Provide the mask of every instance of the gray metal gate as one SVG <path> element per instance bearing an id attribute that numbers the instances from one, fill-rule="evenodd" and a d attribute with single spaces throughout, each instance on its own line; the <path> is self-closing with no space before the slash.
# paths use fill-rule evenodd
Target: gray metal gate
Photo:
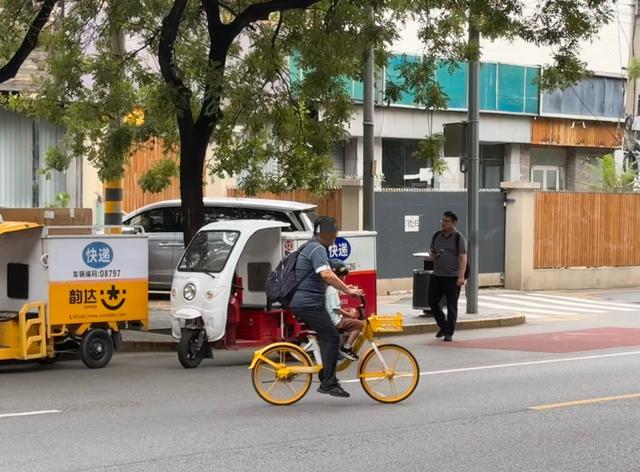
<path id="1" fill-rule="evenodd" d="M 378 279 L 412 277 L 412 269 L 422 268 L 422 261 L 412 256 L 413 253 L 427 251 L 434 232 L 440 229 L 440 219 L 444 211 L 451 210 L 459 216 L 458 229 L 466 238 L 466 192 L 400 190 L 396 191 L 384 191 L 375 193 L 375 223 L 378 234 L 377 245 L 377 259 Z M 505 194 L 497 189 L 480 192 L 479 273 L 504 273 L 505 215 Z M 419 232 L 405 232 L 405 216 L 419 216 Z"/>

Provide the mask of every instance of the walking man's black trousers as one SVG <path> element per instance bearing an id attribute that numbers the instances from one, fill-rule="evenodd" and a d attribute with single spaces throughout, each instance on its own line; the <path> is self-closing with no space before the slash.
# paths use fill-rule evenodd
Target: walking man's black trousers
<path id="1" fill-rule="evenodd" d="M 460 288 L 457 284 L 457 277 L 444 277 L 432 275 L 429 281 L 428 301 L 433 315 L 440 329 L 443 330 L 445 336 L 452 336 L 454 332 L 456 324 L 458 311 L 458 301 L 460 293 Z M 444 295 L 447 302 L 447 314 L 446 319 L 444 313 L 440 306 L 439 302 Z"/>

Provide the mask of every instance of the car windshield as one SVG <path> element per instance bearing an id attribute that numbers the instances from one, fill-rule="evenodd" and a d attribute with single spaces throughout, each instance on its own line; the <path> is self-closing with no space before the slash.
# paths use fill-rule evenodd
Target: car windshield
<path id="1" fill-rule="evenodd" d="M 300 213 L 299 217 L 302 221 L 304 230 L 309 231 L 313 230 L 313 225 L 317 217 L 315 210 L 307 210 Z"/>
<path id="2" fill-rule="evenodd" d="M 235 231 L 201 231 L 196 235 L 187 248 L 178 267 L 178 271 L 216 273 L 221 272 L 224 268 L 231 252 L 239 236 L 239 232 Z"/>

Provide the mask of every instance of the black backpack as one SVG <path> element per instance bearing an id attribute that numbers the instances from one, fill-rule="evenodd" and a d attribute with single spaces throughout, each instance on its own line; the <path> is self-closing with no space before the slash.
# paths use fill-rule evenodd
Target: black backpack
<path id="1" fill-rule="evenodd" d="M 297 281 L 295 273 L 297 261 L 300 253 L 307 244 L 305 244 L 293 252 L 285 256 L 267 278 L 266 284 L 267 304 L 267 309 L 270 310 L 272 303 L 276 302 L 286 308 L 289 304 L 298 286 L 301 281 Z"/>
<path id="2" fill-rule="evenodd" d="M 460 237 L 461 237 L 460 233 L 456 231 L 454 234 L 457 251 L 459 254 L 460 242 Z M 435 240 L 442 231 L 437 231 L 433 236 L 431 242 L 431 244 L 430 249 L 434 249 Z M 467 256 L 467 263 L 464 274 L 464 278 L 468 280 L 469 272 L 469 259 Z"/>

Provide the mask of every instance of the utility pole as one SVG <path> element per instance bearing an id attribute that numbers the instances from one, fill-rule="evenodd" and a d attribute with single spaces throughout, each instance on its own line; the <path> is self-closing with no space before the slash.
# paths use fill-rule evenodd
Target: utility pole
<path id="1" fill-rule="evenodd" d="M 123 177 L 103 183 L 104 193 L 104 225 L 121 225 L 123 216 Z M 114 62 L 121 61 L 125 53 L 125 40 L 123 31 L 120 25 L 113 23 L 113 19 L 117 17 L 118 0 L 113 0 L 110 39 L 111 54 Z M 122 117 L 116 117 L 114 125 L 117 127 L 121 125 Z M 117 233 L 121 232 L 117 227 L 108 232 Z"/>
<path id="2" fill-rule="evenodd" d="M 374 48 L 371 46 L 367 48 L 366 55 L 364 75 L 363 120 L 363 224 L 364 230 L 375 231 L 374 196 L 374 90 L 375 77 L 374 54 Z M 372 22 L 374 21 L 374 11 L 372 7 L 370 14 Z"/>
<path id="3" fill-rule="evenodd" d="M 627 81 L 624 92 L 625 101 L 624 106 L 624 114 L 625 116 L 622 142 L 623 160 L 623 166 L 628 170 L 633 170 L 636 174 L 636 188 L 638 184 L 638 175 L 640 171 L 638 167 L 638 149 L 640 146 L 639 132 L 635 130 L 636 126 L 635 117 L 639 114 L 638 109 L 640 105 L 640 98 L 638 94 L 638 90 L 639 78 L 628 74 Z M 640 49 L 640 2 L 636 1 L 634 16 L 633 30 L 629 54 L 629 59 L 633 59 L 637 60 Z"/>
<path id="4" fill-rule="evenodd" d="M 473 314 L 478 313 L 478 290 L 479 286 L 478 275 L 478 262 L 479 254 L 478 245 L 479 223 L 479 104 L 480 91 L 479 82 L 480 71 L 479 53 L 473 61 L 469 61 L 468 92 L 467 149 L 468 180 L 467 189 L 467 221 L 468 245 L 467 252 L 469 260 L 469 276 L 466 287 L 467 313 Z M 469 46 L 475 46 L 479 52 L 480 34 L 473 22 L 473 1 L 469 13 Z"/>

